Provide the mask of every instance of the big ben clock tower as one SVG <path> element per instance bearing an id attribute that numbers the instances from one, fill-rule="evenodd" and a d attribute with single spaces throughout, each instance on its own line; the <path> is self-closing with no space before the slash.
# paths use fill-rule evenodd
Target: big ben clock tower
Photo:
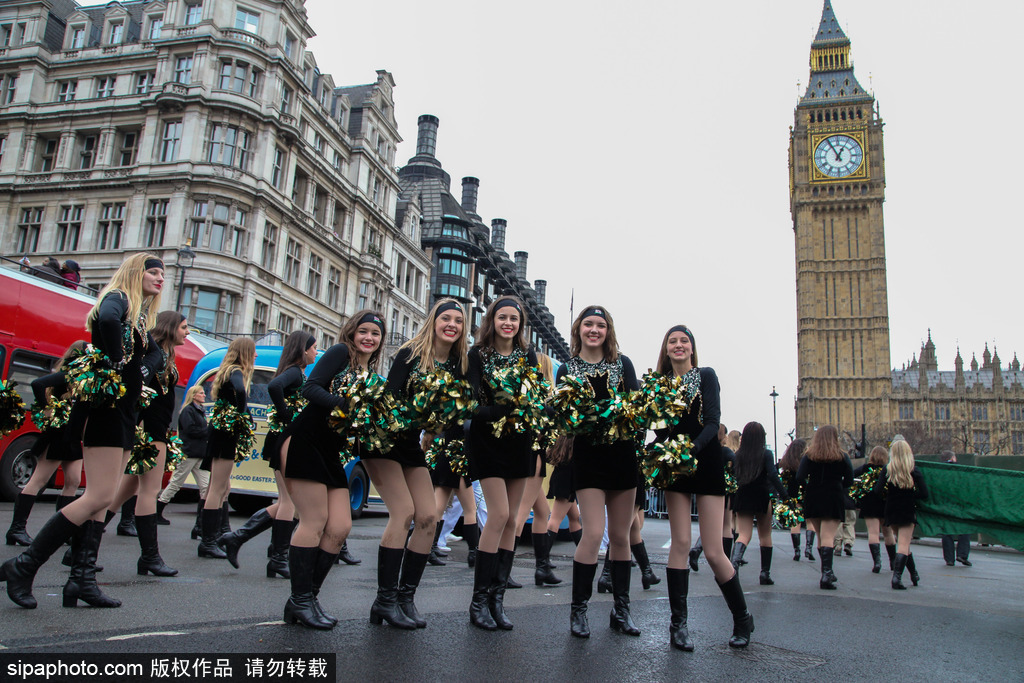
<path id="1" fill-rule="evenodd" d="M 795 237 L 798 322 L 798 392 L 796 406 L 796 436 L 809 438 L 817 426 L 828 424 L 857 435 L 861 424 L 887 429 L 889 421 L 888 397 L 891 391 L 890 354 L 883 216 L 884 186 L 883 125 L 871 94 L 857 82 L 850 57 L 850 42 L 837 21 L 830 0 L 824 1 L 820 25 L 810 50 L 810 81 L 796 108 L 789 149 L 791 209 Z"/>

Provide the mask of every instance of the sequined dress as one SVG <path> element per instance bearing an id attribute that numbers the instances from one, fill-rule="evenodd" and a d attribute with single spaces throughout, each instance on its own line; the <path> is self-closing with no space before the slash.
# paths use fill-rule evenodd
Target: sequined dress
<path id="1" fill-rule="evenodd" d="M 515 347 L 510 355 L 504 356 L 491 349 L 474 348 L 469 351 L 469 368 L 468 377 L 479 402 L 478 408 L 472 419 L 467 442 L 470 477 L 474 480 L 495 477 L 505 479 L 524 478 L 533 474 L 535 462 L 531 449 L 533 440 L 532 433 L 519 433 L 498 438 L 493 435 L 493 423 L 508 413 L 507 408 L 497 405 L 492 387 L 489 380 L 498 371 L 512 366 L 524 358 L 527 364 L 535 366 L 537 362 L 536 355 L 532 349 L 528 351 Z"/>
<path id="2" fill-rule="evenodd" d="M 608 444 L 596 443 L 588 437 L 577 436 L 574 441 L 571 463 L 575 490 L 594 488 L 605 490 L 628 490 L 636 487 L 638 467 L 637 444 L 629 439 Z M 596 400 L 603 400 L 610 397 L 609 387 L 615 387 L 622 391 L 636 390 L 639 386 L 632 363 L 626 356 L 620 355 L 618 359 L 611 362 L 605 361 L 590 363 L 576 356 L 560 366 L 556 378 L 556 385 L 564 376 L 585 377 L 594 389 Z"/>
<path id="3" fill-rule="evenodd" d="M 720 417 L 720 390 L 717 375 L 711 367 L 701 367 L 690 370 L 699 377 L 699 393 L 694 397 L 691 410 L 671 430 L 656 430 L 657 442 L 681 434 L 688 435 L 693 443 L 692 454 L 697 462 L 697 468 L 693 476 L 679 478 L 665 490 L 698 495 L 725 496 L 725 461 L 718 437 Z"/>

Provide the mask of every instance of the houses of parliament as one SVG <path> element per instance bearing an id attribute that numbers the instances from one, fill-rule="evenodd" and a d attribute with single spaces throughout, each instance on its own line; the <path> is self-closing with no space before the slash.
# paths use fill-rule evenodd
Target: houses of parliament
<path id="1" fill-rule="evenodd" d="M 919 453 L 949 450 L 980 455 L 1024 454 L 1024 374 L 1016 357 L 1006 366 L 985 346 L 980 366 L 975 355 L 966 370 L 959 348 L 954 359 L 954 370 L 940 372 L 936 347 L 929 332 L 920 352 L 899 370 L 891 366 L 883 210 L 886 187 L 882 122 L 873 95 L 857 81 L 851 56 L 851 43 L 838 22 L 830 0 L 824 0 L 819 28 L 811 45 L 809 82 L 795 109 L 789 147 L 790 204 L 795 238 L 798 328 L 798 387 L 796 403 L 796 436 L 808 438 L 819 425 L 832 424 L 857 439 L 863 424 L 870 443 L 881 443 L 902 432 Z"/>

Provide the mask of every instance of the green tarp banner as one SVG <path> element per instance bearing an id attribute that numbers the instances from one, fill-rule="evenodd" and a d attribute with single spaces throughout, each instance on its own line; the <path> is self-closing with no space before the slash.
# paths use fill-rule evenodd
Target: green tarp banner
<path id="1" fill-rule="evenodd" d="M 929 495 L 928 500 L 918 501 L 918 535 L 925 537 L 979 533 L 990 536 L 1002 544 L 1024 552 L 1024 472 L 962 465 L 918 461 L 916 464 L 925 480 Z"/>

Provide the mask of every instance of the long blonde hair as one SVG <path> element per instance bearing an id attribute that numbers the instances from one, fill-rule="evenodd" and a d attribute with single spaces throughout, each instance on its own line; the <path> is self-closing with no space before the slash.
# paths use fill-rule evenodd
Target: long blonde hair
<path id="1" fill-rule="evenodd" d="M 902 489 L 913 489 L 913 480 L 911 473 L 915 466 L 913 452 L 908 442 L 900 438 L 892 443 L 890 449 L 890 460 L 888 466 L 888 481 L 895 486 Z"/>
<path id="2" fill-rule="evenodd" d="M 453 303 L 457 305 L 464 318 L 463 331 L 459 339 L 453 343 L 449 352 L 449 360 L 458 359 L 460 371 L 464 376 L 468 369 L 468 352 L 467 331 L 468 321 L 462 304 L 453 298 L 444 298 L 437 301 L 428 313 L 426 322 L 415 336 L 399 348 L 409 348 L 411 356 L 410 360 L 420 358 L 421 370 L 428 370 L 432 368 L 433 350 L 436 339 L 435 326 L 437 312 L 441 306 L 447 303 Z"/>
<path id="3" fill-rule="evenodd" d="M 236 369 L 242 371 L 246 392 L 250 389 L 252 375 L 254 370 L 255 350 L 255 343 L 253 339 L 248 337 L 237 337 L 230 343 L 220 366 L 212 382 L 211 396 L 214 401 L 218 399 L 219 390 L 230 377 L 231 373 Z"/>
<path id="4" fill-rule="evenodd" d="M 195 397 L 198 392 L 204 390 L 202 384 L 197 383 L 190 387 L 186 392 L 182 406 L 186 407 L 190 405 L 195 401 Z"/>
<path id="5" fill-rule="evenodd" d="M 129 302 L 128 318 L 129 324 L 134 325 L 142 313 L 147 316 L 146 329 L 152 329 L 156 322 L 156 316 L 149 315 L 160 309 L 161 293 L 148 297 L 143 297 L 142 284 L 142 277 L 146 270 L 145 264 L 148 259 L 161 260 L 150 252 L 141 252 L 131 256 L 124 261 L 112 277 L 110 281 L 98 294 L 97 301 L 88 314 L 86 324 L 86 331 L 92 331 L 92 325 L 97 320 L 101 303 L 108 293 L 118 291 L 125 295 Z"/>

